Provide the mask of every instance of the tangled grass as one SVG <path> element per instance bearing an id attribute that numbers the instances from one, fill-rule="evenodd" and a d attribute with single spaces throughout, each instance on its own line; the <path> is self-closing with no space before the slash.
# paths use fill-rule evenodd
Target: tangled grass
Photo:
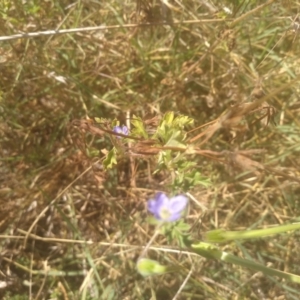
<path id="1" fill-rule="evenodd" d="M 17 1 L 0 2 L 0 68 L 0 139 L 1 143 L 0 178 L 0 294 L 2 299 L 263 299 L 299 299 L 299 286 L 236 266 L 191 256 L 167 243 L 162 236 L 151 248 L 151 256 L 163 262 L 180 265 L 184 271 L 144 280 L 136 271 L 136 260 L 154 230 L 147 220 L 145 202 L 158 190 L 166 190 L 171 179 L 170 171 L 152 175 L 155 163 L 151 157 L 130 156 L 119 161 L 117 166 L 105 172 L 102 163 L 104 156 L 111 148 L 110 133 L 94 134 L 95 118 L 117 119 L 124 125 L 134 115 L 141 117 L 151 130 L 166 111 L 171 111 L 194 118 L 196 126 L 209 125 L 192 132 L 189 140 L 211 155 L 194 156 L 202 175 L 211 179 L 212 185 L 191 190 L 192 201 L 187 221 L 193 228 L 192 234 L 200 239 L 202 232 L 214 228 L 249 229 L 297 221 L 300 214 L 299 199 L 300 158 L 299 83 L 300 70 L 298 1 L 216 1 L 175 0 L 171 1 L 88 1 L 82 0 Z M 300 274 L 298 248 L 299 232 L 264 239 L 223 245 L 223 249 L 284 271 Z M 190 279 L 178 293 L 188 273 Z M 29 32 L 45 32 L 32 37 Z M 101 26 L 97 30 L 85 29 Z"/>

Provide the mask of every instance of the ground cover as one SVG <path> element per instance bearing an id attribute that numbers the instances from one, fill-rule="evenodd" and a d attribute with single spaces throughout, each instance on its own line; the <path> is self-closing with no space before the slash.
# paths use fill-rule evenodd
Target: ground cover
<path id="1" fill-rule="evenodd" d="M 190 226 L 189 235 L 195 240 L 205 240 L 206 231 L 221 229 L 233 231 L 265 228 L 298 222 L 299 216 L 300 127 L 299 76 L 299 1 L 191 1 L 116 1 L 19 1 L 0 2 L 0 154 L 0 294 L 3 299 L 299 299 L 299 284 L 234 264 L 191 254 L 166 236 L 159 235 L 149 247 L 148 256 L 164 265 L 179 267 L 176 272 L 145 278 L 138 273 L 136 263 L 156 228 L 148 219 L 147 201 L 154 198 L 157 191 L 185 194 L 189 199 L 188 209 L 182 220 Z M 281 271 L 300 275 L 298 249 L 299 230 L 266 237 L 217 243 L 218 249 Z M 161 123 L 172 114 L 193 119 L 184 128 Z M 177 176 L 180 163 L 176 155 L 187 154 L 193 166 L 186 168 L 182 177 Z M 112 128 L 118 125 L 130 126 L 132 139 L 115 135 Z M 158 167 L 157 159 L 162 152 L 169 154 L 169 164 Z M 117 165 L 109 154 L 114 145 L 118 148 Z M 168 131 L 174 129 L 175 138 L 167 137 Z M 168 130 L 155 135 L 164 125 Z M 183 135 L 175 133 L 179 127 Z"/>

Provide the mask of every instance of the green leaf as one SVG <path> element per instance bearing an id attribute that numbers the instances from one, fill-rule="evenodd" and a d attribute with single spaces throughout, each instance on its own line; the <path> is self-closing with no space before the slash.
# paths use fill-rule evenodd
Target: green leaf
<path id="1" fill-rule="evenodd" d="M 113 127 L 118 126 L 120 126 L 120 123 L 118 119 L 114 119 L 111 124 L 111 128 L 113 129 Z"/>
<path id="2" fill-rule="evenodd" d="M 177 229 L 182 233 L 190 230 L 190 225 L 186 223 L 182 220 L 180 220 L 177 225 L 176 228 Z"/>
<path id="3" fill-rule="evenodd" d="M 210 179 L 203 176 L 202 176 L 200 172 L 192 168 L 195 166 L 194 162 L 184 161 L 186 160 L 182 160 L 178 162 L 177 163 L 177 174 L 175 179 L 173 183 L 173 186 L 179 188 L 179 187 L 185 191 L 187 191 L 194 187 L 198 185 L 203 185 L 201 186 L 209 187 L 211 184 Z"/>
<path id="4" fill-rule="evenodd" d="M 293 282 L 300 283 L 300 276 L 290 273 L 285 272 L 275 269 L 270 268 L 263 265 L 247 259 L 240 258 L 229 253 L 220 250 L 215 246 L 208 243 L 200 242 L 197 244 L 193 244 L 191 245 L 193 252 L 194 252 L 204 257 L 211 259 L 215 259 L 230 263 L 244 267 L 246 267 L 256 271 L 260 271 L 265 274 L 271 276 L 276 276 Z"/>
<path id="5" fill-rule="evenodd" d="M 212 259 L 221 259 L 222 254 L 221 251 L 219 251 L 217 247 L 211 244 L 203 242 L 199 242 L 198 244 L 192 244 L 191 246 L 194 251 L 195 252 L 204 257 Z"/>
<path id="6" fill-rule="evenodd" d="M 141 118 L 137 117 L 138 116 L 133 115 L 133 117 L 131 121 L 131 124 L 135 127 L 131 130 L 131 134 L 134 136 L 148 138 L 148 135 L 145 129 L 144 124 Z"/>
<path id="7" fill-rule="evenodd" d="M 167 112 L 164 116 L 163 121 L 164 119 L 165 124 L 170 125 L 171 125 L 174 119 L 174 112 Z"/>
<path id="8" fill-rule="evenodd" d="M 116 165 L 117 163 L 117 151 L 115 147 L 111 149 L 106 156 L 106 157 L 103 162 L 103 165 L 105 169 L 109 169 L 113 167 L 113 165 Z"/>
<path id="9" fill-rule="evenodd" d="M 88 147 L 87 152 L 88 157 L 98 157 L 100 153 L 100 151 L 98 149 L 94 148 L 89 148 Z"/>
<path id="10" fill-rule="evenodd" d="M 179 148 L 186 149 L 186 145 L 172 138 L 170 138 L 166 144 L 165 145 L 165 146 L 170 147 L 174 147 Z"/>
<path id="11" fill-rule="evenodd" d="M 154 260 L 143 258 L 142 258 L 138 260 L 137 265 L 137 269 L 140 274 L 145 277 L 156 275 L 160 275 L 166 273 L 167 271 L 167 267 L 162 265 L 161 264 Z"/>
<path id="12" fill-rule="evenodd" d="M 181 115 L 176 117 L 173 123 L 174 123 L 174 127 L 175 126 L 178 128 L 183 128 L 184 126 L 191 125 L 194 123 L 194 119 L 190 118 L 187 116 L 186 116 Z"/>
<path id="13" fill-rule="evenodd" d="M 209 179 L 210 178 L 203 177 L 200 172 L 196 170 L 193 170 L 186 174 L 185 179 L 187 182 L 187 186 L 188 184 L 190 188 L 197 185 L 202 185 L 206 187 L 208 187 L 212 184 L 211 183 Z"/>
<path id="14" fill-rule="evenodd" d="M 100 124 L 105 123 L 107 122 L 107 119 L 104 118 L 100 118 L 96 117 L 94 119 L 96 123 L 102 123 Z"/>
<path id="15" fill-rule="evenodd" d="M 294 224 L 280 225 L 269 228 L 254 230 L 232 231 L 227 231 L 220 229 L 215 230 L 207 232 L 205 235 L 205 239 L 207 242 L 218 243 L 230 241 L 235 240 L 247 239 L 260 238 L 276 234 L 283 233 L 300 229 L 300 223 L 296 223 Z"/>

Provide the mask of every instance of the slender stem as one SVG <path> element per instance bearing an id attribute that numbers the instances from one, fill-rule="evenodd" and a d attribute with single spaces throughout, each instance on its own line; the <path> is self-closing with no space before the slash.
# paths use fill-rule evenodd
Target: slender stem
<path id="1" fill-rule="evenodd" d="M 162 228 L 163 223 L 162 223 L 158 225 L 153 235 L 147 244 L 144 248 L 142 252 L 139 257 L 139 259 L 143 258 L 145 255 L 151 244 L 152 244 L 154 240 L 160 232 L 161 226 Z"/>
<path id="2" fill-rule="evenodd" d="M 211 259 L 215 259 L 238 265 L 249 268 L 256 271 L 260 271 L 268 275 L 273 276 L 277 276 L 288 280 L 293 282 L 300 283 L 300 276 L 298 275 L 277 270 L 277 269 L 270 268 L 263 265 L 250 260 L 241 258 L 220 250 L 215 246 L 209 243 L 199 242 L 200 243 L 191 245 L 192 251 L 204 257 Z"/>
<path id="3" fill-rule="evenodd" d="M 235 19 L 230 25 L 231 28 L 233 28 L 236 24 L 240 22 L 249 16 L 257 12 L 267 6 L 273 3 L 276 0 L 269 0 L 269 1 L 257 7 L 250 11 Z"/>
<path id="4" fill-rule="evenodd" d="M 233 240 L 248 239 L 259 238 L 272 235 L 283 233 L 290 231 L 299 230 L 300 228 L 300 223 L 295 223 L 293 224 L 289 224 L 276 226 L 269 228 L 254 230 L 233 231 L 215 230 L 207 232 L 205 236 L 205 240 L 208 242 L 224 242 Z"/>
<path id="5" fill-rule="evenodd" d="M 26 32 L 8 36 L 0 36 L 0 41 L 5 41 L 9 40 L 29 38 L 33 38 L 41 36 L 47 36 L 64 34 L 84 32 L 93 31 L 108 30 L 112 29 L 129 28 L 145 27 L 156 26 L 174 25 L 187 24 L 209 23 L 222 22 L 226 21 L 222 19 L 207 19 L 205 20 L 194 20 L 178 21 L 170 23 L 163 22 L 151 23 L 129 24 L 120 25 L 102 26 L 96 26 L 79 28 L 75 28 L 56 30 L 51 30 L 34 32 L 30 32 L 26 33 Z"/>

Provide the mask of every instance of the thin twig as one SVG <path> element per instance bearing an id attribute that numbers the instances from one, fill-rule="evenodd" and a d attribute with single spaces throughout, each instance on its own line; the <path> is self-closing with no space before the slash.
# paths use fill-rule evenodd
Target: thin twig
<path id="1" fill-rule="evenodd" d="M 183 289 L 187 283 L 192 274 L 193 270 L 193 266 L 192 266 L 188 274 L 178 290 L 172 300 L 176 300 Z"/>
<path id="2" fill-rule="evenodd" d="M 17 39 L 33 38 L 42 36 L 46 36 L 66 34 L 83 32 L 94 31 L 108 30 L 112 29 L 133 28 L 141 27 L 160 26 L 170 25 L 188 24 L 209 23 L 220 22 L 226 22 L 222 19 L 207 19 L 205 20 L 195 20 L 177 21 L 170 23 L 161 22 L 153 23 L 128 24 L 121 25 L 117 25 L 105 26 L 106 25 L 77 28 L 66 29 L 56 30 L 51 30 L 34 32 L 22 33 L 17 34 L 8 36 L 0 36 L 0 41 L 5 41 Z"/>
<path id="3" fill-rule="evenodd" d="M 240 22 L 246 18 L 262 9 L 267 6 L 273 3 L 276 0 L 269 0 L 269 1 L 257 7 L 250 11 L 249 11 L 246 13 L 235 19 L 230 25 L 231 28 L 233 28 L 236 24 Z"/>
<path id="4" fill-rule="evenodd" d="M 162 223 L 158 225 L 153 235 L 147 244 L 144 248 L 141 254 L 140 255 L 138 260 L 142 258 L 146 255 L 147 251 L 152 243 L 153 243 L 154 239 L 157 237 L 160 232 L 161 226 L 162 228 L 163 223 Z"/>

